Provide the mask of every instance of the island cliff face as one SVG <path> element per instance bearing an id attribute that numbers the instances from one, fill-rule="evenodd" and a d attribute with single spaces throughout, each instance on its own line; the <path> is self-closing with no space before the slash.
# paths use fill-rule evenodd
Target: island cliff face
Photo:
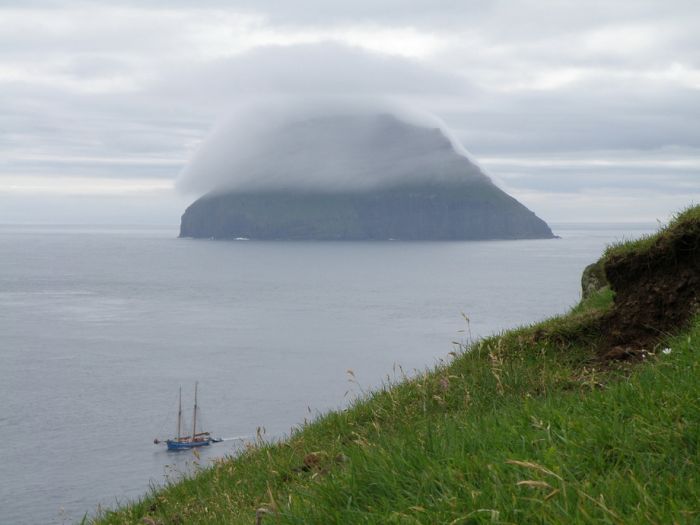
<path id="1" fill-rule="evenodd" d="M 180 236 L 198 238 L 303 239 L 326 240 L 459 240 L 549 238 L 554 237 L 548 225 L 517 201 L 495 187 L 464 186 L 440 187 L 420 186 L 387 188 L 380 191 L 357 193 L 286 192 L 224 193 L 204 196 L 188 207 L 182 218 Z"/>
<path id="2" fill-rule="evenodd" d="M 334 132 L 347 126 L 342 119 L 322 120 L 287 129 L 274 154 L 283 158 L 303 158 L 303 168 L 312 172 L 312 178 L 320 180 L 325 171 L 333 171 L 335 179 L 346 180 L 365 178 L 377 171 L 378 184 L 354 187 L 252 187 L 210 192 L 189 206 L 181 218 L 180 237 L 227 239 L 238 238 L 260 239 L 329 240 L 458 240 L 552 238 L 553 234 L 547 224 L 519 202 L 495 186 L 483 172 L 465 156 L 456 152 L 453 143 L 438 130 L 410 125 L 382 114 L 362 127 L 362 141 L 347 139 L 347 135 L 334 136 Z M 351 142 L 352 150 L 334 148 L 327 145 L 342 140 Z M 263 168 L 251 166 L 266 174 L 275 169 L 262 161 Z M 289 170 L 299 169 L 298 163 Z"/>

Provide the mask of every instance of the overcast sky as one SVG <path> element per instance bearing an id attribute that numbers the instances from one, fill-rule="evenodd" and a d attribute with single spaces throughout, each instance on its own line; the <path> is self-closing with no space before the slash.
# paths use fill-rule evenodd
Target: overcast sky
<path id="1" fill-rule="evenodd" d="M 497 183 L 548 221 L 655 221 L 700 198 L 700 3 L 693 1 L 513 1 L 357 0 L 339 3 L 319 0 L 72 2 L 0 1 L 0 223 L 25 222 L 178 223 L 180 213 L 197 195 L 181 195 L 173 189 L 176 176 L 213 126 L 233 106 L 254 97 L 308 97 L 336 95 L 392 99 L 438 115 Z"/>

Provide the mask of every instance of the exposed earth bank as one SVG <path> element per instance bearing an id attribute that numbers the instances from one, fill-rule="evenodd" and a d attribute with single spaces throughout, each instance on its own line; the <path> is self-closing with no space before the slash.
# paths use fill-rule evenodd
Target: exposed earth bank
<path id="1" fill-rule="evenodd" d="M 655 236 L 633 244 L 611 248 L 605 256 L 604 269 L 605 275 L 615 295 L 613 308 L 601 321 L 601 330 L 605 337 L 605 343 L 601 349 L 607 358 L 620 359 L 642 355 L 669 334 L 687 323 L 700 306 L 700 222 L 696 208 L 681 215 L 673 225 Z"/>

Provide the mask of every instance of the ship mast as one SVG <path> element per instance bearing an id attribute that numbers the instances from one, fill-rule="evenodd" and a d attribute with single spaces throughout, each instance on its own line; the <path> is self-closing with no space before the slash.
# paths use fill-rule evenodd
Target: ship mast
<path id="1" fill-rule="evenodd" d="M 196 382 L 195 385 L 194 407 L 193 416 L 193 426 L 192 437 L 192 441 L 194 441 L 196 436 L 196 426 L 197 404 L 197 388 L 198 382 Z"/>
<path id="2" fill-rule="evenodd" d="M 181 436 L 181 430 L 182 414 L 181 393 L 181 387 L 180 385 L 179 394 L 179 404 L 178 413 L 177 434 L 177 440 L 179 443 Z"/>

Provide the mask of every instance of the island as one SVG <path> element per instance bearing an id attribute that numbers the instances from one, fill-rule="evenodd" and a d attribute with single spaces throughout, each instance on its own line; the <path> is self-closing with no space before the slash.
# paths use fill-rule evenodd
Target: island
<path id="1" fill-rule="evenodd" d="M 474 240 L 497 239 L 545 239 L 555 237 L 548 225 L 522 204 L 502 190 L 439 129 L 406 123 L 393 116 L 381 114 L 368 117 L 328 117 L 291 124 L 275 136 L 275 149 L 268 155 L 285 162 L 273 162 L 261 155 L 245 169 L 260 172 L 260 180 L 275 180 L 274 184 L 254 184 L 233 188 L 221 187 L 207 193 L 188 207 L 181 218 L 180 237 L 228 239 L 287 240 Z M 283 170 L 289 170 L 291 183 L 284 178 Z"/>

